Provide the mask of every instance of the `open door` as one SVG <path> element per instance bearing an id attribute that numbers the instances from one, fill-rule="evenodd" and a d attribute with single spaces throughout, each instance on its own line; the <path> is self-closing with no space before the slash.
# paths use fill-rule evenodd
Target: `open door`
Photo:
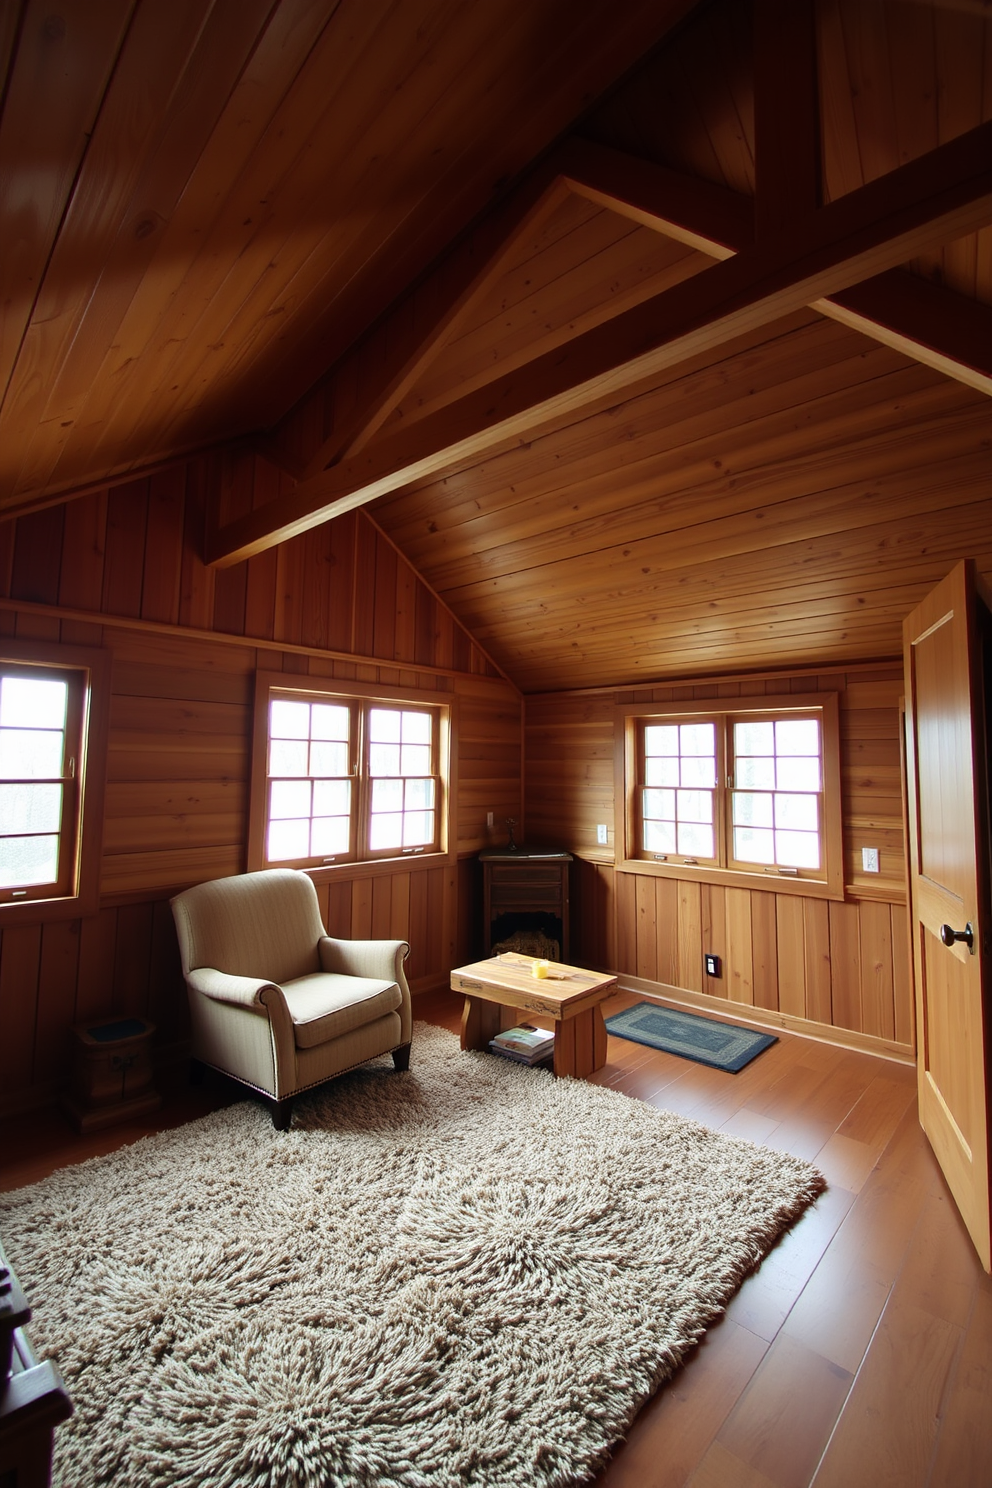
<path id="1" fill-rule="evenodd" d="M 976 592 L 974 565 L 969 561 L 960 563 L 904 622 L 910 887 L 917 1022 L 917 1060 L 920 1119 L 985 1268 L 990 1269 L 989 1079 L 990 989 L 989 858 L 985 695 L 983 660 L 987 616 Z"/>

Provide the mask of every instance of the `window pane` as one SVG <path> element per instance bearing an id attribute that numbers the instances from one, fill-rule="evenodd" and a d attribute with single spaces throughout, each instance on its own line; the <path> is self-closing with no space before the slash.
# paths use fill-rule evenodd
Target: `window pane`
<path id="1" fill-rule="evenodd" d="M 313 786 L 313 816 L 318 817 L 343 815 L 348 817 L 351 807 L 351 785 L 349 780 L 317 780 Z"/>
<path id="2" fill-rule="evenodd" d="M 323 741 L 313 741 L 310 746 L 309 773 L 314 776 L 327 777 L 348 775 L 348 747 L 346 743 Z"/>
<path id="3" fill-rule="evenodd" d="M 807 757 L 777 758 L 777 785 L 779 790 L 816 791 L 820 790 L 820 762 L 817 756 Z"/>
<path id="4" fill-rule="evenodd" d="M 0 785 L 0 834 L 57 832 L 61 824 L 62 790 L 61 785 L 35 784 L 19 784 L 15 785 Z"/>
<path id="5" fill-rule="evenodd" d="M 819 755 L 819 723 L 816 719 L 779 720 L 775 725 L 776 745 L 776 753 L 780 755 Z"/>
<path id="6" fill-rule="evenodd" d="M 407 812 L 404 817 L 403 838 L 403 845 L 407 847 L 430 844 L 433 840 L 434 834 L 434 812 Z"/>
<path id="7" fill-rule="evenodd" d="M 11 837 L 0 839 L 0 887 L 32 886 L 55 882 L 57 875 L 58 851 L 58 835 L 25 837 Z"/>
<path id="8" fill-rule="evenodd" d="M 270 817 L 276 819 L 298 818 L 310 815 L 311 805 L 311 786 L 309 780 L 272 780 L 270 790 Z"/>
<path id="9" fill-rule="evenodd" d="M 820 865 L 819 841 L 815 833 L 788 831 L 776 831 L 776 861 L 783 866 L 817 869 Z"/>
<path id="10" fill-rule="evenodd" d="M 683 756 L 681 760 L 681 784 L 685 787 L 700 787 L 712 789 L 716 784 L 716 775 L 715 758 L 704 756 Z"/>
<path id="11" fill-rule="evenodd" d="M 733 820 L 736 825 L 764 827 L 773 827 L 773 798 L 771 794 L 762 794 L 737 791 L 733 797 Z"/>
<path id="12" fill-rule="evenodd" d="M 739 788 L 764 789 L 775 789 L 775 760 L 770 757 L 750 757 L 738 755 L 735 762 L 735 783 Z"/>
<path id="13" fill-rule="evenodd" d="M 775 825 L 779 828 L 816 832 L 818 828 L 818 820 L 817 797 L 812 795 L 800 795 L 778 794 L 775 798 Z"/>
<path id="14" fill-rule="evenodd" d="M 774 726 L 772 722 L 749 722 L 735 723 L 735 754 L 740 755 L 771 755 L 775 752 L 774 735 Z"/>
<path id="15" fill-rule="evenodd" d="M 734 828 L 734 855 L 737 861 L 764 864 L 774 864 L 775 860 L 774 834 L 771 830 L 743 826 Z"/>
<path id="16" fill-rule="evenodd" d="M 406 788 L 405 805 L 408 810 L 433 810 L 435 803 L 435 783 L 433 779 L 411 779 L 406 782 Z"/>
<path id="17" fill-rule="evenodd" d="M 645 726 L 644 734 L 645 752 L 646 756 L 677 756 L 679 752 L 679 731 L 677 725 L 668 725 L 660 726 Z"/>
<path id="18" fill-rule="evenodd" d="M 680 755 L 715 756 L 715 726 L 711 723 L 698 723 L 680 725 Z"/>
<path id="19" fill-rule="evenodd" d="M 45 731 L 10 728 L 0 728 L 0 778 L 48 778 L 62 776 L 64 735 L 61 731 Z"/>
<path id="20" fill-rule="evenodd" d="M 270 706 L 270 738 L 289 739 L 306 739 L 309 735 L 310 713 L 310 704 L 303 703 L 273 700 Z"/>
<path id="21" fill-rule="evenodd" d="M 429 714 L 421 712 L 404 711 L 402 715 L 402 743 L 407 744 L 423 744 L 430 745 L 432 732 L 432 720 Z"/>
<path id="22" fill-rule="evenodd" d="M 674 822 L 649 821 L 644 822 L 644 845 L 645 851 L 664 854 L 676 852 L 676 832 Z"/>
<path id="23" fill-rule="evenodd" d="M 404 743 L 401 750 L 401 773 L 405 776 L 423 776 L 431 773 L 431 752 L 429 746 L 419 745 L 409 745 Z"/>
<path id="24" fill-rule="evenodd" d="M 9 677 L 5 677 L 0 688 L 0 726 L 61 730 L 65 729 L 68 688 L 66 682 Z"/>
<path id="25" fill-rule="evenodd" d="M 400 748 L 398 744 L 371 744 L 370 749 L 370 774 L 374 776 L 398 776 L 400 772 Z"/>
<path id="26" fill-rule="evenodd" d="M 404 798 L 403 781 L 399 778 L 392 779 L 376 779 L 372 785 L 372 803 L 371 808 L 373 812 L 402 811 Z"/>
<path id="27" fill-rule="evenodd" d="M 306 776 L 308 772 L 308 744 L 304 741 L 298 742 L 274 739 L 270 742 L 269 755 L 269 776 Z"/>
<path id="28" fill-rule="evenodd" d="M 402 714 L 397 710 L 391 710 L 372 708 L 369 716 L 370 726 L 370 739 L 375 742 L 398 743 L 401 737 L 401 724 Z"/>
<path id="29" fill-rule="evenodd" d="M 674 821 L 676 812 L 676 792 L 671 790 L 647 789 L 643 793 L 643 813 L 646 818 Z"/>
<path id="30" fill-rule="evenodd" d="M 678 853 L 685 855 L 712 858 L 714 854 L 714 841 L 712 827 L 708 826 L 679 822 L 677 831 Z"/>
<path id="31" fill-rule="evenodd" d="M 318 817 L 313 820 L 311 828 L 311 840 L 310 855 L 315 857 L 335 855 L 348 852 L 350 847 L 350 822 L 348 817 Z"/>
<path id="32" fill-rule="evenodd" d="M 402 840 L 403 828 L 403 813 L 384 813 L 371 816 L 370 822 L 370 848 L 375 851 L 391 848 L 400 848 L 403 844 Z"/>
<path id="33" fill-rule="evenodd" d="M 347 707 L 336 705 L 314 704 L 311 710 L 311 719 L 310 734 L 313 739 L 348 741 L 350 736 L 350 711 Z"/>
<path id="34" fill-rule="evenodd" d="M 677 817 L 680 822 L 712 823 L 713 818 L 712 795 L 708 792 L 679 790 L 677 794 Z"/>
<path id="35" fill-rule="evenodd" d="M 310 856 L 309 847 L 310 823 L 308 818 L 300 820 L 271 820 L 269 824 L 267 843 L 267 857 L 270 862 L 304 859 Z"/>
<path id="36" fill-rule="evenodd" d="M 655 757 L 645 759 L 645 784 L 652 786 L 677 786 L 679 782 L 679 761 L 677 757 Z"/>

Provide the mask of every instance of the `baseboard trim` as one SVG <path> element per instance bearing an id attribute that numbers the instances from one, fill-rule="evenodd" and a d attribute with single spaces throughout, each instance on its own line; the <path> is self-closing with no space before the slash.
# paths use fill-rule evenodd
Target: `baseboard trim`
<path id="1" fill-rule="evenodd" d="M 670 1004 L 681 1006 L 693 1011 L 704 1011 L 715 1016 L 772 1030 L 776 1030 L 884 1058 L 901 1064 L 913 1066 L 916 1062 L 915 1051 L 911 1046 L 852 1030 L 824 1024 L 792 1015 L 739 1003 L 666 984 L 626 975 L 620 975 L 617 988 Z"/>

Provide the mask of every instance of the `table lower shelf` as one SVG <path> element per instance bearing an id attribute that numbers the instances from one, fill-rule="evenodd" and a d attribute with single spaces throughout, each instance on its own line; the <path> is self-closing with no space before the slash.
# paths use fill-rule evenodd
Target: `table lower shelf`
<path id="1" fill-rule="evenodd" d="M 555 1075 L 582 1078 L 603 1067 L 606 1061 L 607 1037 L 601 1006 L 597 1004 L 555 1022 L 553 1064 Z M 461 1046 L 462 1050 L 487 1050 L 491 1040 L 505 1028 L 514 1026 L 520 1022 L 520 1010 L 488 999 L 466 995 L 462 1017 Z"/>

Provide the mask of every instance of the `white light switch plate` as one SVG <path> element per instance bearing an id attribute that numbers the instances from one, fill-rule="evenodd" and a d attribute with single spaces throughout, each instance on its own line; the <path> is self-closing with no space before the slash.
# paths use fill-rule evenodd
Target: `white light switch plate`
<path id="1" fill-rule="evenodd" d="M 608 828 L 606 824 L 597 824 L 597 843 L 600 845 L 606 845 L 608 842 Z"/>
<path id="2" fill-rule="evenodd" d="M 879 850 L 876 848 L 862 848 L 863 867 L 863 871 L 874 873 L 879 873 Z"/>

